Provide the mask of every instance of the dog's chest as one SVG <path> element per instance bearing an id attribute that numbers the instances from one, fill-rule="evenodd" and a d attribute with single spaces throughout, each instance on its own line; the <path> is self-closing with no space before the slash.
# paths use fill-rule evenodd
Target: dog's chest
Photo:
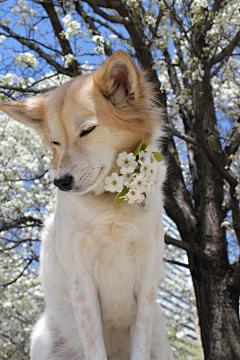
<path id="1" fill-rule="evenodd" d="M 151 231 L 149 231 L 149 237 L 139 228 L 121 220 L 114 220 L 110 218 L 100 221 L 96 220 L 88 226 L 82 227 L 79 223 L 79 219 L 70 219 L 66 217 L 55 218 L 55 232 L 56 250 L 57 256 L 61 265 L 67 273 L 71 274 L 77 271 L 87 271 L 96 287 L 99 295 L 103 317 L 103 321 L 113 318 L 119 323 L 131 322 L 136 310 L 136 297 L 141 279 L 142 270 L 144 266 L 146 258 L 151 251 L 154 259 L 154 242 L 151 238 Z"/>
<path id="2" fill-rule="evenodd" d="M 151 251 L 151 239 L 136 229 L 132 229 L 131 224 L 110 221 L 106 224 L 99 224 L 99 226 L 89 226 L 83 227 L 79 226 L 79 222 L 65 218 L 60 217 L 55 219 L 55 245 L 56 253 L 61 264 L 69 273 L 75 272 L 76 267 L 82 268 L 83 263 L 95 283 L 107 278 L 109 282 L 116 277 L 120 280 L 126 276 L 129 278 L 129 274 L 134 273 L 134 278 L 144 265 L 144 261 L 147 252 Z"/>

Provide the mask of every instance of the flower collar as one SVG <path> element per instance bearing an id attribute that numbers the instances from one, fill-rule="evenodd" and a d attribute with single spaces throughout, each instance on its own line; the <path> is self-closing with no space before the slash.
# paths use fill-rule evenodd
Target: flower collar
<path id="1" fill-rule="evenodd" d="M 132 154 L 124 152 L 120 153 L 117 160 L 117 164 L 120 168 L 120 175 L 113 171 L 112 175 L 105 178 L 105 190 L 112 193 L 116 192 L 117 194 L 115 201 L 119 203 L 127 202 L 129 204 L 139 203 L 144 207 L 146 204 L 146 192 L 154 192 L 155 187 L 157 184 L 157 176 L 160 171 L 160 167 L 159 164 L 165 157 L 158 152 L 150 152 L 147 148 L 147 144 L 144 139 Z"/>

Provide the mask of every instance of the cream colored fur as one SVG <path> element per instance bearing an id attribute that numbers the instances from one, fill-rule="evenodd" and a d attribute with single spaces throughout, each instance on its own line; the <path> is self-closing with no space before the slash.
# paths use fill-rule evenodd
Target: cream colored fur
<path id="1" fill-rule="evenodd" d="M 17 120 L 35 128 L 42 133 L 47 143 L 54 151 L 52 174 L 56 180 L 69 173 L 75 179 L 72 188 L 68 191 L 58 191 L 57 208 L 56 212 L 46 223 L 42 236 L 41 265 L 41 278 L 46 304 L 44 313 L 34 327 L 31 338 L 31 360 L 169 360 L 174 359 L 166 338 L 164 320 L 156 303 L 156 294 L 163 272 L 164 236 L 162 222 L 162 199 L 161 187 L 165 174 L 165 167 L 163 163 L 159 179 L 159 186 L 155 193 L 148 195 L 148 203 L 144 208 L 139 205 L 119 204 L 114 202 L 115 195 L 104 192 L 104 178 L 116 169 L 116 158 L 121 151 L 132 151 L 144 138 L 153 149 L 156 145 L 155 139 L 160 135 L 161 121 L 159 117 L 159 109 L 154 105 L 152 88 L 127 55 L 120 50 L 110 58 L 104 67 L 92 75 L 82 76 L 72 80 L 45 96 L 31 98 L 23 101 L 0 104 L 1 108 Z M 92 131 L 85 135 L 79 136 L 84 130 L 96 126 Z"/>

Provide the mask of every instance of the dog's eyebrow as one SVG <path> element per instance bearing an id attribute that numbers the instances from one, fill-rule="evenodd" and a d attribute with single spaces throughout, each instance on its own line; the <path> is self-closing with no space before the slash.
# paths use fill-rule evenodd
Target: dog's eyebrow
<path id="1" fill-rule="evenodd" d="M 90 117 L 81 122 L 76 122 L 77 127 L 76 131 L 77 130 L 80 128 L 83 130 L 89 127 L 90 126 L 94 126 L 98 125 L 98 122 L 96 117 Z"/>

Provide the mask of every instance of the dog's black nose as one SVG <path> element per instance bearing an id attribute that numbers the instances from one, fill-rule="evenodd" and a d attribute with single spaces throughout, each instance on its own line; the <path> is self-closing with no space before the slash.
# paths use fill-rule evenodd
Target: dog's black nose
<path id="1" fill-rule="evenodd" d="M 73 177 L 71 175 L 67 174 L 59 178 L 55 178 L 54 181 L 54 185 L 58 187 L 61 191 L 68 191 L 72 189 L 73 183 Z"/>

